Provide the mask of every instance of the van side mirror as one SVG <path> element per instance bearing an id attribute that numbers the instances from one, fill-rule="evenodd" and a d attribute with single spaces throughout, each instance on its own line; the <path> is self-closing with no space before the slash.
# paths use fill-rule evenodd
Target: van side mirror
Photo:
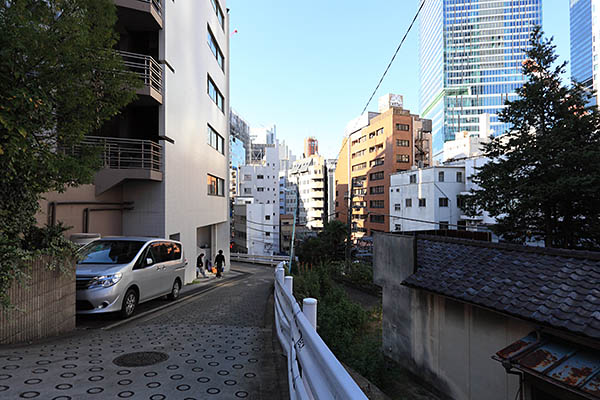
<path id="1" fill-rule="evenodd" d="M 149 266 L 153 264 L 154 262 L 152 258 L 148 257 L 147 259 L 146 257 L 146 265 Z"/>

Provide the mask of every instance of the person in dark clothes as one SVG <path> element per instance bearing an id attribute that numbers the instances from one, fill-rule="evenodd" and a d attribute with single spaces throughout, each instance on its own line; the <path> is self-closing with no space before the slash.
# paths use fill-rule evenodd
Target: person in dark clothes
<path id="1" fill-rule="evenodd" d="M 218 254 L 215 258 L 215 263 L 217 271 L 217 273 L 216 277 L 218 278 L 222 277 L 223 267 L 224 269 L 225 263 L 225 258 L 223 255 L 223 251 L 219 249 Z"/>
<path id="2" fill-rule="evenodd" d="M 205 278 L 207 277 L 203 267 L 204 267 L 203 262 L 203 258 L 204 254 L 202 253 L 197 257 L 197 261 L 196 278 L 199 278 L 200 274 Z"/>

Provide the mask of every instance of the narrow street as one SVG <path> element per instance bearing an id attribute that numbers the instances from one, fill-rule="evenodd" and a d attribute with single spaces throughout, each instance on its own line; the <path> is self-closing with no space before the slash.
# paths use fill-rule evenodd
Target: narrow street
<path id="1" fill-rule="evenodd" d="M 281 382 L 277 375 L 285 372 L 279 365 L 285 365 L 285 359 L 279 355 L 277 347 L 273 350 L 271 296 L 274 269 L 261 266 L 235 265 L 234 268 L 247 274 L 204 293 L 192 296 L 170 307 L 163 308 L 120 326 L 107 330 L 98 329 L 80 330 L 69 337 L 28 346 L 0 348 L 0 397 L 8 399 L 25 398 L 53 399 L 59 400 L 96 398 L 169 399 L 272 399 L 285 398 L 287 391 L 285 379 Z"/>

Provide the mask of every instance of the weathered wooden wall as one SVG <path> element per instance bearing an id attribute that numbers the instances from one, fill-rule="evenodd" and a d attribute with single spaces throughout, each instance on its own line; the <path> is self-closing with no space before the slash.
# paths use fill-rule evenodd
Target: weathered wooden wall
<path id="1" fill-rule="evenodd" d="M 0 310 L 0 344 L 7 344 L 25 342 L 58 335 L 75 329 L 75 309 L 76 295 L 74 266 L 71 274 L 58 271 L 50 271 L 47 267 L 49 259 L 41 258 L 31 262 L 28 272 L 31 278 L 25 285 L 14 283 L 9 291 L 11 302 L 16 308 L 9 310 Z"/>

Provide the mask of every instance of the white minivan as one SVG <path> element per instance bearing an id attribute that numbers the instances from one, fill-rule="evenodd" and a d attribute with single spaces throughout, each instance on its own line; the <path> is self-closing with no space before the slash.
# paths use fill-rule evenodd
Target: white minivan
<path id="1" fill-rule="evenodd" d="M 113 312 L 118 311 L 125 318 L 132 316 L 138 304 L 165 295 L 173 300 L 178 298 L 184 281 L 185 268 L 187 264 L 181 243 L 174 240 L 139 237 L 106 237 L 87 244 L 79 250 L 79 259 L 76 270 L 76 308 L 78 314 L 87 314 Z"/>

